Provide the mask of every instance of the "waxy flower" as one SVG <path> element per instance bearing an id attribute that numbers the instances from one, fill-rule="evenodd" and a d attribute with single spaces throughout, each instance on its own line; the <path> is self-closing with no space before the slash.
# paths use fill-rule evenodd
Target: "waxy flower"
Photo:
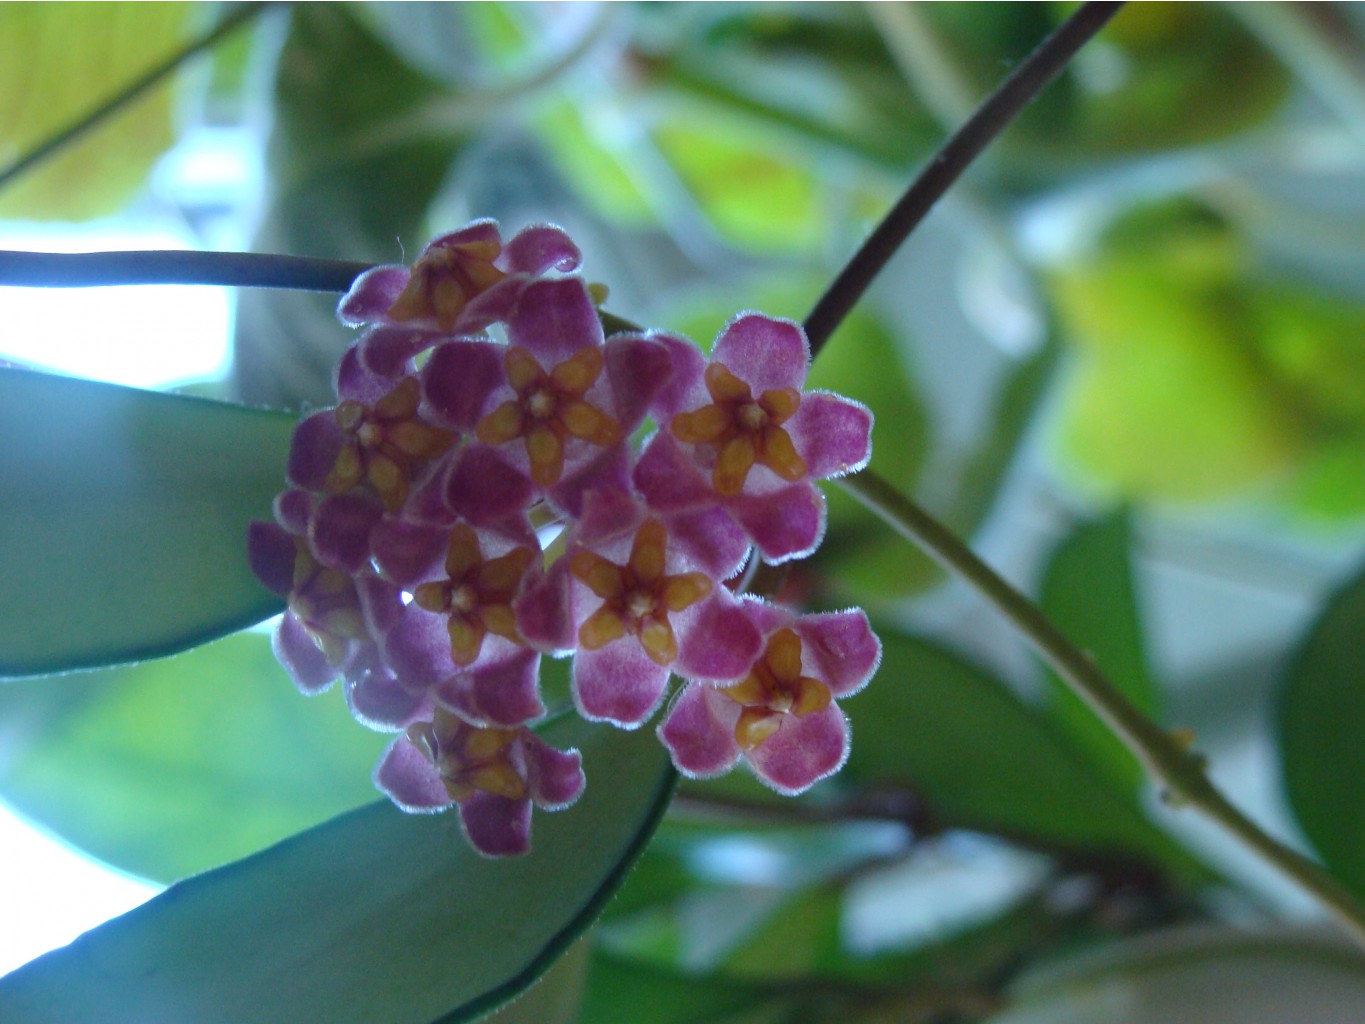
<path id="1" fill-rule="evenodd" d="M 564 752 L 552 748 L 527 729 L 482 728 L 468 724 L 455 715 L 438 709 L 431 721 L 414 724 L 390 746 L 375 771 L 376 785 L 407 811 L 440 811 L 453 804 L 458 806 L 462 828 L 474 849 L 489 857 L 524 854 L 529 848 L 532 805 L 548 810 L 561 810 L 576 801 L 585 786 L 580 756 L 576 750 Z"/>
<path id="2" fill-rule="evenodd" d="M 508 345 L 458 340 L 437 347 L 423 372 L 425 392 L 434 415 L 454 430 L 469 431 L 530 480 L 558 509 L 577 515 L 585 489 L 627 487 L 629 459 L 626 441 L 671 373 L 667 350 L 658 342 L 641 336 L 618 335 L 605 342 L 599 316 L 585 285 L 577 279 L 567 278 L 527 283 L 507 322 Z"/>
<path id="3" fill-rule="evenodd" d="M 812 482 L 862 469 L 870 457 L 871 412 L 859 403 L 827 393 L 802 391 L 810 359 L 809 344 L 801 327 L 793 322 L 750 313 L 734 319 L 718 337 L 708 362 L 691 342 L 659 335 L 672 356 L 673 376 L 650 410 L 661 428 L 646 446 L 635 469 L 634 481 L 652 508 L 669 511 L 718 505 L 742 525 L 765 559 L 775 563 L 810 554 L 824 533 L 824 500 Z"/>
<path id="4" fill-rule="evenodd" d="M 550 225 L 526 228 L 503 244 L 497 222 L 483 219 L 430 242 L 411 267 L 391 264 L 374 268 L 359 276 L 339 305 L 338 316 L 351 326 L 373 325 L 358 344 L 363 365 L 383 375 L 393 375 L 422 351 L 445 338 L 476 335 L 490 324 L 506 320 L 517 303 L 521 290 L 531 281 L 551 271 L 572 271 L 580 264 L 580 252 L 563 231 Z"/>
<path id="5" fill-rule="evenodd" d="M 583 716 L 634 729 L 650 716 L 662 700 L 671 670 L 694 677 L 736 680 L 748 667 L 759 650 L 759 633 L 721 581 L 740 567 L 746 547 L 743 537 L 722 515 L 684 516 L 666 521 L 653 517 L 637 499 L 623 491 L 590 492 L 581 517 L 569 536 L 566 552 L 519 608 L 523 633 L 549 649 L 575 649 L 572 681 L 576 705 Z"/>
<path id="6" fill-rule="evenodd" d="M 730 770 L 742 756 L 761 780 L 783 794 L 798 794 L 839 769 L 847 758 L 849 737 L 847 721 L 835 701 L 854 693 L 869 681 L 880 659 L 881 647 L 862 611 L 798 616 L 749 598 L 743 607 L 763 636 L 763 651 L 738 683 L 690 682 L 671 708 L 658 733 L 680 771 L 695 777 L 712 777 Z"/>

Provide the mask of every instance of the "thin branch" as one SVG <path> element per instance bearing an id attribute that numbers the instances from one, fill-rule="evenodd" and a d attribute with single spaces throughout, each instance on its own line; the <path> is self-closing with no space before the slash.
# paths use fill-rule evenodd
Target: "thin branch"
<path id="1" fill-rule="evenodd" d="M 73 254 L 14 251 L 0 251 L 0 284 L 34 287 L 77 287 L 152 284 L 201 284 L 275 288 L 329 292 L 347 292 L 355 278 L 370 267 L 370 263 L 248 253 L 156 250 L 77 253 Z"/>
<path id="2" fill-rule="evenodd" d="M 1004 81 L 953 136 L 949 138 L 817 302 L 804 323 L 813 354 L 818 352 L 889 260 L 937 202 L 982 151 L 1066 65 L 1077 51 L 1117 13 L 1123 3 L 1091 2 L 1083 5 L 1048 37 Z"/>
<path id="3" fill-rule="evenodd" d="M 1365 948 L 1365 908 L 1319 866 L 1268 835 L 1243 814 L 1209 781 L 1204 758 L 1142 714 L 1088 656 L 1060 632 L 1039 608 L 985 564 L 948 529 L 874 473 L 865 471 L 839 480 L 840 485 L 905 538 L 949 570 L 964 578 L 1002 614 L 1036 651 L 1125 745 L 1162 789 L 1164 798 L 1173 805 L 1195 808 L 1223 827 L 1263 860 L 1315 897 L 1335 918 L 1356 943 Z"/>
<path id="4" fill-rule="evenodd" d="M 175 53 L 161 64 L 149 70 L 114 96 L 68 126 L 60 130 L 0 171 L 0 188 L 95 127 L 161 81 L 190 59 L 209 49 L 242 24 L 257 15 L 270 4 L 262 2 L 244 4 L 206 34 Z"/>

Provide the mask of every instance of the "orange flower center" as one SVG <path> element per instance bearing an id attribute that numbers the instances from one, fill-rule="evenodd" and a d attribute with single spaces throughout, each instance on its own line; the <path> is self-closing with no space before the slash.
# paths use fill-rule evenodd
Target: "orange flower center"
<path id="1" fill-rule="evenodd" d="M 780 727 L 784 715 L 793 714 L 800 717 L 830 706 L 832 696 L 827 686 L 818 680 L 801 674 L 801 640 L 793 630 L 785 628 L 773 634 L 762 656 L 743 680 L 734 685 L 720 690 L 743 708 L 735 727 L 736 740 L 744 750 L 754 750 Z"/>
<path id="2" fill-rule="evenodd" d="M 448 579 L 420 584 L 413 593 L 413 601 L 426 610 L 448 616 L 447 627 L 451 643 L 452 660 L 462 667 L 472 664 L 480 653 L 486 635 L 491 632 L 517 643 L 522 643 L 511 604 L 527 569 L 536 555 L 529 547 L 519 546 L 497 558 L 484 561 L 476 531 L 462 523 L 453 528 L 445 566 Z"/>
<path id="3" fill-rule="evenodd" d="M 503 359 L 507 378 L 517 397 L 504 403 L 476 424 L 476 436 L 485 444 L 495 445 L 524 438 L 534 483 L 548 487 L 557 483 L 563 474 L 565 439 L 574 437 L 602 447 L 618 443 L 623 434 L 619 422 L 582 398 L 602 373 L 603 360 L 601 347 L 587 346 L 546 373 L 527 349 L 512 345 Z"/>
<path id="4" fill-rule="evenodd" d="M 669 666 L 677 657 L 677 643 L 669 618 L 670 614 L 687 608 L 710 593 L 714 583 L 704 572 L 694 572 L 669 576 L 664 573 L 667 537 L 665 527 L 651 519 L 637 530 L 627 564 L 618 565 L 590 551 L 580 551 L 574 554 L 570 563 L 570 571 L 602 600 L 602 605 L 579 627 L 579 645 L 588 650 L 596 650 L 627 634 L 636 636 L 651 659 L 661 666 Z"/>
<path id="5" fill-rule="evenodd" d="M 500 243 L 491 241 L 473 241 L 435 248 L 423 256 L 414 264 L 408 284 L 387 311 L 389 317 L 397 322 L 434 318 L 441 330 L 448 331 L 454 327 L 460 313 L 471 300 L 508 275 L 492 264 L 501 252 Z"/>
<path id="6" fill-rule="evenodd" d="M 519 733 L 516 729 L 482 728 L 467 725 L 450 712 L 437 708 L 432 722 L 415 723 L 407 729 L 407 737 L 437 768 L 448 794 L 454 802 L 461 803 L 480 790 L 515 800 L 525 798 L 527 791 L 526 780 L 510 761 L 510 750 Z"/>
<path id="7" fill-rule="evenodd" d="M 800 403 L 800 392 L 790 388 L 765 391 L 755 400 L 748 385 L 733 375 L 722 363 L 711 363 L 705 371 L 704 380 L 713 403 L 673 417 L 669 428 L 677 439 L 690 444 L 712 446 L 717 452 L 712 481 L 716 491 L 724 497 L 740 494 L 751 468 L 757 463 L 766 466 L 784 480 L 795 482 L 807 473 L 807 465 L 795 449 L 788 433 L 782 426 L 796 411 Z"/>
<path id="8" fill-rule="evenodd" d="M 421 400 L 420 384 L 416 377 L 405 377 L 393 390 L 369 407 L 355 401 L 343 401 L 334 410 L 335 418 L 347 437 L 324 484 L 328 491 L 339 494 L 349 491 L 365 480 L 372 486 L 389 512 L 398 513 L 406 502 L 413 470 L 420 465 L 445 453 L 454 443 L 454 434 L 421 421 L 417 415 Z"/>

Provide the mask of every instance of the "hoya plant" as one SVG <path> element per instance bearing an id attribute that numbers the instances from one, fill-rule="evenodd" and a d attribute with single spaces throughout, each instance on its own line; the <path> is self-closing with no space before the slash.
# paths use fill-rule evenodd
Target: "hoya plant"
<path id="1" fill-rule="evenodd" d="M 64 323 L 63 288 L 230 286 L 236 298 L 232 373 L 163 392 L 58 374 L 43 357 L 0 364 L 0 801 L 98 859 L 162 886 L 159 896 L 0 977 L 0 1019 L 12 1021 L 1110 1021 L 1356 1019 L 1365 1005 L 1365 286 L 1356 218 L 1365 21 L 1346 5 L 494 4 L 7 5 L 0 13 L 8 53 L 0 217 L 81 223 L 172 208 L 199 233 L 196 251 L 0 252 L 0 286 L 45 289 L 45 322 Z M 262 181 L 206 202 L 186 184 L 211 128 L 263 162 Z M 114 339 L 107 317 L 75 329 Z"/>

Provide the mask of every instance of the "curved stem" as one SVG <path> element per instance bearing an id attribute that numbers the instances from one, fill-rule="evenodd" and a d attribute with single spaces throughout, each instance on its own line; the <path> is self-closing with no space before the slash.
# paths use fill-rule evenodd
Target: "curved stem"
<path id="1" fill-rule="evenodd" d="M 1212 819 L 1262 859 L 1315 897 L 1334 917 L 1355 942 L 1365 949 L 1365 908 L 1318 865 L 1268 835 L 1230 803 L 1208 779 L 1204 758 L 1142 714 L 1102 672 L 1093 659 L 1062 634 L 1037 606 L 980 560 L 956 535 L 874 473 L 865 471 L 838 481 L 840 485 L 905 538 L 977 589 L 1014 627 L 1065 682 L 1125 745 L 1162 789 L 1163 797 L 1173 805 L 1192 807 Z"/>
<path id="2" fill-rule="evenodd" d="M 128 85 L 117 94 L 39 144 L 0 171 L 0 188 L 98 125 L 161 81 L 188 60 L 210 48 L 245 22 L 256 16 L 270 4 L 262 2 L 247 3 L 230 14 L 206 34 L 184 47 Z"/>
<path id="3" fill-rule="evenodd" d="M 1001 84 L 962 127 L 950 137 L 816 303 L 804 323 L 814 356 L 821 348 L 897 250 L 937 202 L 980 153 L 1066 65 L 1075 53 L 1117 13 L 1123 3 L 1091 2 L 1083 5 L 1050 35 Z"/>

